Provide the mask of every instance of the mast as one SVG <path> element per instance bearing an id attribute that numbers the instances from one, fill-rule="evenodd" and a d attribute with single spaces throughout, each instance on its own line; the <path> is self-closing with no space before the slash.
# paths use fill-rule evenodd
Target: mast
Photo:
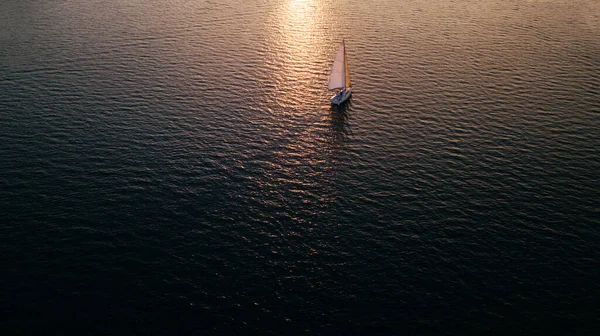
<path id="1" fill-rule="evenodd" d="M 347 67 L 346 54 L 345 45 L 345 41 L 343 38 L 342 42 L 343 54 L 343 68 L 342 72 L 344 73 L 344 77 L 343 81 L 344 85 L 343 86 L 344 90 L 346 89 L 347 83 L 346 84 L 347 76 Z"/>
<path id="2" fill-rule="evenodd" d="M 351 85 L 350 75 L 349 72 L 347 60 L 345 46 L 345 40 L 343 40 L 344 50 L 344 65 L 345 81 L 344 79 L 345 86 L 344 88 L 350 87 Z"/>

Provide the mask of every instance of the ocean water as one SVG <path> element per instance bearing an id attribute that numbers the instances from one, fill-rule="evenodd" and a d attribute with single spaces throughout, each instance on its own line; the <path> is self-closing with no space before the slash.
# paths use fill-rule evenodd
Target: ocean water
<path id="1" fill-rule="evenodd" d="M 596 334 L 600 329 L 600 2 L 593 0 L 426 0 L 214 0 L 3 0 L 0 7 L 0 328 L 7 334 L 358 334 Z M 329 105 L 326 84 L 334 52 L 345 38 L 354 95 L 340 108 Z"/>

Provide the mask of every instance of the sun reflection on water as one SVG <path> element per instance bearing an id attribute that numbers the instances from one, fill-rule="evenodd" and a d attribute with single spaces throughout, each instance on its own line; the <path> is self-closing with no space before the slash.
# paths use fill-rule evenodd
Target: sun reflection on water
<path id="1" fill-rule="evenodd" d="M 277 63 L 275 71 L 271 74 L 275 82 L 279 85 L 277 102 L 288 107 L 299 107 L 316 102 L 320 99 L 316 94 L 320 91 L 315 88 L 323 88 L 318 86 L 319 76 L 323 71 L 324 67 L 321 58 L 323 48 L 325 44 L 325 37 L 319 31 L 323 25 L 323 18 L 322 9 L 315 0 L 290 0 L 281 4 L 276 14 L 278 19 L 275 24 L 278 28 L 274 30 L 276 34 L 273 38 L 276 49 L 273 61 Z"/>

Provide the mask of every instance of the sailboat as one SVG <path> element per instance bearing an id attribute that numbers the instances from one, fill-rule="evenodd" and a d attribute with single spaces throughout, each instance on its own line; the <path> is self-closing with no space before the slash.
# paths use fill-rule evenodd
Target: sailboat
<path id="1" fill-rule="evenodd" d="M 351 93 L 351 83 L 345 49 L 345 42 L 343 39 L 339 48 L 335 55 L 334 61 L 328 84 L 328 89 L 337 91 L 335 95 L 330 98 L 331 103 L 338 105 L 340 105 L 350 97 Z"/>

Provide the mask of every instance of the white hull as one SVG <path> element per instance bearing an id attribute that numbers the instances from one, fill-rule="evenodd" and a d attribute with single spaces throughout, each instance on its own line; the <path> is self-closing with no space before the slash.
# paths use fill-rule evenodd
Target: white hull
<path id="1" fill-rule="evenodd" d="M 338 91 L 335 95 L 330 98 L 331 103 L 334 104 L 339 105 L 346 101 L 351 95 L 352 88 L 350 87 L 349 87 L 344 90 Z"/>

